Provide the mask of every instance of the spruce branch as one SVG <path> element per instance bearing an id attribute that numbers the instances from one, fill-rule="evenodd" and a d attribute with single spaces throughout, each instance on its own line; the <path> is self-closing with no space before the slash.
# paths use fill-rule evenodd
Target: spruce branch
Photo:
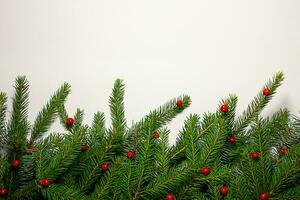
<path id="1" fill-rule="evenodd" d="M 88 198 L 79 192 L 76 188 L 68 187 L 56 184 L 52 184 L 50 187 L 44 188 L 43 188 L 40 190 L 44 198 L 54 200 L 83 200 L 88 199 Z"/>
<path id="2" fill-rule="evenodd" d="M 7 102 L 7 97 L 5 93 L 0 92 L 0 153 L 3 150 L 4 146 L 5 145 L 7 141 L 6 124 L 6 120 Z"/>
<path id="3" fill-rule="evenodd" d="M 270 91 L 270 95 L 268 96 L 264 96 L 261 91 L 257 94 L 257 95 L 251 102 L 248 106 L 247 108 L 242 114 L 236 121 L 234 128 L 235 131 L 240 134 L 241 133 L 246 129 L 249 124 L 263 109 L 272 98 L 276 92 L 277 88 L 281 85 L 284 79 L 284 75 L 282 72 L 278 72 L 273 76 L 271 80 L 270 80 L 264 85 L 263 89 L 267 87 Z"/>
<path id="4" fill-rule="evenodd" d="M 116 159 L 110 166 L 110 169 L 105 172 L 98 183 L 96 184 L 94 192 L 91 194 L 90 198 L 93 199 L 105 199 L 108 195 L 109 197 L 109 192 L 111 192 L 111 189 L 115 187 L 119 187 L 113 185 L 116 178 L 117 170 L 119 170 L 121 162 L 121 160 L 120 159 Z"/>
<path id="5" fill-rule="evenodd" d="M 189 166 L 184 166 L 184 167 L 176 169 L 171 169 L 167 174 L 161 175 L 157 177 L 148 185 L 142 193 L 142 196 L 145 197 L 150 196 L 148 197 L 157 198 L 165 194 L 166 194 L 171 191 L 175 191 L 177 187 L 185 184 L 190 178 L 192 176 L 191 169 Z"/>
<path id="6" fill-rule="evenodd" d="M 155 153 L 156 169 L 155 167 L 156 174 L 166 174 L 168 171 L 170 166 L 169 165 L 170 159 L 168 141 L 168 137 L 170 133 L 170 131 L 165 128 L 159 131 L 160 134 L 160 138 L 158 142 L 157 143 L 157 147 Z"/>
<path id="7" fill-rule="evenodd" d="M 105 127 L 105 120 L 104 113 L 102 112 L 97 112 L 94 116 L 92 124 L 90 131 L 90 134 L 92 141 L 96 142 L 96 144 L 100 144 L 105 141 L 104 140 L 106 130 Z"/>
<path id="8" fill-rule="evenodd" d="M 25 76 L 19 76 L 16 78 L 15 85 L 15 95 L 13 99 L 13 106 L 10 120 L 8 125 L 8 129 L 9 145 L 10 143 L 12 149 L 15 149 L 17 154 L 20 154 L 22 148 L 24 148 L 26 144 L 26 137 L 29 130 L 29 125 L 27 119 L 28 115 L 29 95 L 29 84 Z M 8 160 L 12 160 L 13 156 L 10 152 L 10 159 Z"/>
<path id="9" fill-rule="evenodd" d="M 280 159 L 278 164 L 275 169 L 272 177 L 271 186 L 271 192 L 275 194 L 280 194 L 280 193 L 285 191 L 290 188 L 292 188 L 297 185 L 297 181 L 300 177 L 300 145 L 295 145 L 297 146 L 293 146 L 289 151 L 289 154 Z"/>
<path id="10" fill-rule="evenodd" d="M 57 108 L 63 106 L 67 97 L 70 92 L 70 85 L 66 83 L 65 83 L 52 95 L 50 99 L 47 103 L 38 114 L 36 118 L 32 129 L 31 140 L 31 144 L 37 139 L 44 133 L 48 130 L 50 126 L 54 121 L 56 117 L 57 113 Z"/>
<path id="11" fill-rule="evenodd" d="M 117 79 L 115 82 L 113 90 L 109 100 L 110 104 L 110 108 L 112 121 L 112 126 L 111 130 L 113 137 L 118 138 L 119 136 L 121 137 L 125 132 L 126 124 L 124 108 L 124 85 L 122 81 L 123 80 Z"/>
<path id="12" fill-rule="evenodd" d="M 38 162 L 43 163 L 44 163 L 41 167 L 38 163 L 38 168 L 42 167 L 40 168 L 42 169 L 38 169 L 38 173 L 37 175 L 38 179 L 41 179 L 46 177 L 51 181 L 53 181 L 57 179 L 60 175 L 64 173 L 77 157 L 80 153 L 80 147 L 82 143 L 82 139 L 86 132 L 87 127 L 82 127 L 77 133 L 68 137 L 60 147 L 50 163 L 43 157 L 39 156 L 38 160 Z M 46 148 L 48 147 L 43 147 Z"/>
<path id="13" fill-rule="evenodd" d="M 200 125 L 199 122 L 200 118 L 198 115 L 194 114 L 193 114 L 189 116 L 185 122 L 184 128 L 182 132 L 184 144 L 185 147 L 186 145 L 186 156 L 188 160 L 191 164 L 193 166 L 198 163 L 200 148 L 199 144 L 198 135 L 200 129 Z"/>
<path id="14" fill-rule="evenodd" d="M 216 117 L 215 119 L 216 121 L 215 126 L 209 130 L 207 134 L 205 135 L 201 141 L 201 150 L 199 154 L 199 158 L 200 162 L 203 166 L 208 166 L 212 164 L 217 158 L 220 154 L 220 150 L 224 147 L 224 143 L 227 133 L 225 127 L 224 129 L 225 123 L 225 122 L 223 118 Z"/>

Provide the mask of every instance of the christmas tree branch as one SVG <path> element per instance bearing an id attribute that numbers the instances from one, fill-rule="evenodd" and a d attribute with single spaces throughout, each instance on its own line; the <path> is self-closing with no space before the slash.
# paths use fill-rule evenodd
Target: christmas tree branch
<path id="1" fill-rule="evenodd" d="M 160 140 L 157 143 L 158 146 L 157 147 L 155 153 L 156 166 L 156 170 L 155 170 L 157 174 L 165 174 L 168 172 L 169 166 L 169 162 L 170 160 L 169 155 L 168 138 L 170 131 L 166 129 L 163 129 L 159 131 L 160 136 Z"/>
<path id="2" fill-rule="evenodd" d="M 180 185 L 184 185 L 185 182 L 189 180 L 192 174 L 191 173 L 191 168 L 188 166 L 184 166 L 186 167 L 176 169 L 172 169 L 166 174 L 161 175 L 157 177 L 147 186 L 143 192 L 142 192 L 144 197 L 149 196 L 154 197 L 152 198 L 158 197 L 169 192 L 169 191 L 174 189 Z"/>
<path id="3" fill-rule="evenodd" d="M 65 83 L 52 95 L 50 99 L 47 103 L 42 109 L 39 113 L 35 121 L 32 129 L 31 140 L 31 144 L 44 133 L 49 129 L 50 125 L 54 122 L 57 112 L 57 108 L 62 106 L 64 104 L 67 97 L 70 92 L 70 85 L 66 83 Z"/>
<path id="4" fill-rule="evenodd" d="M 14 151 L 9 152 L 9 159 L 7 159 L 11 162 L 13 158 L 12 152 L 13 154 L 13 152 L 21 156 L 21 149 L 25 147 L 26 145 L 26 137 L 29 130 L 29 125 L 27 119 L 28 115 L 29 95 L 29 84 L 25 76 L 18 76 L 15 82 L 15 95 L 13 99 L 13 106 L 11 116 L 8 127 L 9 144 L 12 145 L 12 149 L 14 149 Z"/>
<path id="5" fill-rule="evenodd" d="M 114 87 L 112 93 L 110 97 L 110 107 L 112 122 L 112 130 L 111 128 L 112 137 L 117 138 L 122 137 L 125 132 L 126 124 L 124 108 L 124 85 L 120 79 L 117 79 L 115 82 Z"/>
<path id="6" fill-rule="evenodd" d="M 199 133 L 200 126 L 199 122 L 200 118 L 198 115 L 194 114 L 192 115 L 190 115 L 185 122 L 184 128 L 182 132 L 184 144 L 185 147 L 186 145 L 186 156 L 188 160 L 191 164 L 193 166 L 196 164 L 198 164 L 198 157 L 200 150 L 198 136 L 198 131 Z"/>
<path id="7" fill-rule="evenodd" d="M 5 145 L 7 141 L 6 124 L 6 120 L 7 102 L 7 98 L 5 93 L 0 92 L 0 152 L 4 149 L 4 145 Z"/>
<path id="8" fill-rule="evenodd" d="M 277 88 L 281 85 L 283 80 L 284 80 L 284 74 L 281 72 L 279 72 L 274 75 L 272 79 L 267 82 L 264 86 L 263 89 L 267 88 L 270 92 L 270 95 L 266 96 L 263 95 L 261 91 L 251 102 L 247 108 L 242 114 L 236 121 L 234 130 L 239 134 L 245 131 L 245 130 L 249 124 L 263 109 L 272 98 L 276 92 Z"/>
<path id="9" fill-rule="evenodd" d="M 105 171 L 100 181 L 96 184 L 95 189 L 90 198 L 93 199 L 103 199 L 109 195 L 110 189 L 114 187 L 112 184 L 113 184 L 118 168 L 119 169 L 121 161 L 120 159 L 116 159 L 118 160 L 114 161 L 109 170 Z"/>
<path id="10" fill-rule="evenodd" d="M 283 192 L 287 189 L 290 188 L 295 185 L 297 185 L 296 181 L 300 178 L 300 167 L 299 169 L 300 161 L 300 145 L 298 145 L 291 148 L 288 155 L 284 155 L 286 156 L 280 160 L 273 174 L 271 183 L 272 193 L 275 193 L 280 194 L 278 193 Z"/>
<path id="11" fill-rule="evenodd" d="M 88 199 L 87 197 L 83 195 L 77 190 L 75 188 L 67 187 L 60 185 L 56 184 L 52 184 L 50 187 L 41 189 L 42 194 L 44 198 L 54 200 L 83 200 Z"/>

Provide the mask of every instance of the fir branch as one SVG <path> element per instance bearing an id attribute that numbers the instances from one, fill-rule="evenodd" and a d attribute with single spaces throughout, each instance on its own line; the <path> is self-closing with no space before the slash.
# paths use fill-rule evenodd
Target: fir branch
<path id="1" fill-rule="evenodd" d="M 145 127 L 142 133 L 143 133 L 143 141 L 144 141 L 140 146 L 138 150 L 139 152 L 138 157 L 139 161 L 136 172 L 137 176 L 135 187 L 135 194 L 133 198 L 133 199 L 138 199 L 141 194 L 142 188 L 143 183 L 148 179 L 148 181 L 151 176 L 151 168 L 148 166 L 152 166 L 153 157 L 154 153 L 150 151 L 152 150 L 154 144 L 152 134 L 155 129 L 154 130 L 155 123 L 157 120 L 157 115 L 153 114 L 152 116 L 151 114 L 151 118 L 146 118 L 145 125 Z"/>
<path id="2" fill-rule="evenodd" d="M 42 170 L 40 169 L 39 168 L 40 174 L 38 174 L 38 178 L 41 179 L 45 177 L 52 181 L 59 177 L 60 175 L 64 173 L 73 162 L 75 158 L 79 155 L 81 151 L 80 148 L 82 144 L 82 140 L 83 136 L 86 132 L 86 127 L 82 127 L 77 133 L 68 137 L 61 146 L 56 154 L 52 159 L 52 162 L 48 163 L 48 165 L 46 166 L 42 166 Z M 39 159 L 38 162 L 40 162 Z"/>
<path id="3" fill-rule="evenodd" d="M 118 138 L 119 136 L 121 137 L 125 132 L 126 124 L 124 108 L 124 85 L 120 79 L 117 79 L 115 82 L 114 87 L 112 93 L 110 97 L 110 107 L 112 122 L 112 127 L 111 131 L 113 135 L 118 135 L 112 137 Z"/>
<path id="4" fill-rule="evenodd" d="M 83 121 L 84 111 L 78 108 L 77 109 L 74 116 L 74 124 L 72 130 L 73 133 L 76 133 L 83 125 L 82 126 Z"/>
<path id="5" fill-rule="evenodd" d="M 7 103 L 7 98 L 5 93 L 0 92 L 0 153 L 3 149 L 4 147 L 4 143 L 5 145 L 7 141 L 6 124 L 5 119 L 6 119 Z"/>
<path id="6" fill-rule="evenodd" d="M 83 200 L 88 199 L 87 197 L 83 195 L 77 190 L 75 188 L 69 187 L 64 186 L 56 184 L 53 184 L 49 186 L 49 187 L 41 189 L 41 192 L 44 198 L 54 200 Z"/>
<path id="7" fill-rule="evenodd" d="M 206 134 L 201 141 L 201 150 L 199 154 L 199 159 L 201 163 L 204 166 L 208 166 L 214 162 L 219 155 L 220 154 L 220 150 L 224 147 L 224 142 L 227 134 L 224 122 L 224 119 L 220 118 L 215 118 L 216 122 L 214 127 L 209 130 L 209 133 Z"/>
<path id="8" fill-rule="evenodd" d="M 153 118 L 154 114 L 157 119 L 153 127 L 153 130 L 156 130 L 160 128 L 165 125 L 173 119 L 180 113 L 184 111 L 191 103 L 191 100 L 189 96 L 185 95 L 182 96 L 177 98 L 173 99 L 156 109 L 152 111 L 144 118 L 132 126 L 133 128 L 129 130 L 127 134 L 127 138 L 132 138 L 134 133 L 135 134 L 137 135 L 133 136 L 138 140 L 140 140 L 140 135 L 138 134 L 142 131 L 141 130 L 145 129 L 146 124 L 145 123 L 148 119 Z M 182 100 L 183 102 L 183 106 L 179 108 L 175 105 L 178 100 Z"/>
<path id="9" fill-rule="evenodd" d="M 34 123 L 32 130 L 31 140 L 31 144 L 44 133 L 46 132 L 54 121 L 57 114 L 57 108 L 63 106 L 67 97 L 70 92 L 70 85 L 66 83 L 65 83 L 52 95 L 50 99 L 47 103 L 42 109 L 39 113 Z"/>
<path id="10" fill-rule="evenodd" d="M 160 135 L 160 139 L 159 139 L 155 153 L 156 166 L 156 170 L 155 170 L 157 174 L 165 174 L 168 172 L 169 166 L 170 157 L 169 156 L 168 137 L 170 131 L 166 129 L 163 129 L 159 131 Z"/>
<path id="11" fill-rule="evenodd" d="M 276 92 L 277 88 L 281 85 L 283 80 L 284 80 L 284 74 L 281 72 L 277 72 L 273 77 L 273 78 L 266 83 L 263 88 L 267 88 L 269 89 L 271 94 L 268 96 L 264 96 L 261 91 L 257 94 L 257 95 L 251 102 L 245 111 L 243 111 L 242 115 L 237 119 L 234 128 L 236 132 L 240 134 L 241 133 L 246 129 L 249 124 L 255 117 L 259 115 L 259 114 L 267 104 L 272 98 Z"/>
<path id="12" fill-rule="evenodd" d="M 29 182 L 33 180 L 35 177 L 35 157 L 33 155 L 29 154 L 30 155 L 24 155 L 21 160 L 22 165 L 20 166 L 19 173 L 19 180 L 18 185 L 20 186 L 25 185 Z"/>
<path id="13" fill-rule="evenodd" d="M 253 130 L 251 134 L 254 138 L 254 143 L 253 145 L 254 149 L 258 149 L 260 157 L 258 161 L 257 161 L 259 165 L 258 170 L 257 170 L 261 177 L 257 180 L 261 180 L 261 183 L 260 188 L 262 191 L 267 189 L 268 184 L 269 186 L 271 175 L 272 177 L 272 165 L 270 155 L 271 157 L 271 147 L 269 143 L 270 139 L 270 135 L 269 133 L 270 129 L 268 129 L 266 121 L 259 118 L 257 118 L 256 122 L 253 126 Z"/>
<path id="14" fill-rule="evenodd" d="M 111 189 L 112 188 L 114 188 L 113 184 L 116 177 L 117 170 L 119 169 L 121 160 L 119 159 L 118 159 L 110 165 L 110 169 L 105 172 L 98 183 L 96 184 L 95 189 L 95 190 L 90 197 L 92 199 L 104 199 L 108 196 Z"/>
<path id="15" fill-rule="evenodd" d="M 271 192 L 275 194 L 279 194 L 290 188 L 291 188 L 296 185 L 297 185 L 297 181 L 300 177 L 300 145 L 296 145 L 289 150 L 289 153 L 280 159 L 276 168 L 274 171 L 272 178 L 271 184 L 271 188 L 272 188 Z"/>
<path id="16" fill-rule="evenodd" d="M 27 183 L 28 184 L 22 186 L 12 194 L 10 198 L 14 200 L 25 199 L 37 199 L 39 198 L 34 198 L 31 196 L 35 196 L 37 191 L 39 190 L 39 186 L 35 179 L 31 181 Z"/>
<path id="17" fill-rule="evenodd" d="M 105 133 L 106 132 L 105 125 L 105 120 L 104 113 L 102 112 L 97 112 L 94 116 L 93 123 L 92 121 L 92 126 L 90 130 L 91 139 L 97 144 L 101 144 L 104 139 Z"/>
<path id="18" fill-rule="evenodd" d="M 66 124 L 66 120 L 69 116 L 67 111 L 66 110 L 65 105 L 61 105 L 57 107 L 59 117 L 61 125 L 67 130 L 70 130 L 70 127 Z"/>
<path id="19" fill-rule="evenodd" d="M 189 161 L 193 167 L 197 162 L 198 164 L 198 157 L 200 149 L 199 144 L 198 135 L 200 127 L 200 126 L 199 122 L 200 118 L 198 115 L 194 114 L 192 115 L 190 115 L 185 122 L 184 128 L 181 134 L 183 135 L 184 146 L 186 146 L 186 156 Z"/>
<path id="20" fill-rule="evenodd" d="M 142 193 L 142 196 L 145 197 L 157 198 L 171 191 L 175 191 L 177 187 L 178 187 L 185 184 L 190 178 L 192 176 L 191 169 L 189 166 L 184 166 L 186 167 L 176 169 L 172 169 L 167 173 L 169 174 L 160 175 L 149 184 Z"/>
<path id="21" fill-rule="evenodd" d="M 9 144 L 13 146 L 13 148 L 17 149 L 16 153 L 20 153 L 20 149 L 26 145 L 26 137 L 29 130 L 29 125 L 27 119 L 28 115 L 29 95 L 29 84 L 25 76 L 18 76 L 15 82 L 15 95 L 13 99 L 13 106 L 11 116 L 8 127 Z M 12 155 L 10 155 L 10 160 L 12 159 Z"/>

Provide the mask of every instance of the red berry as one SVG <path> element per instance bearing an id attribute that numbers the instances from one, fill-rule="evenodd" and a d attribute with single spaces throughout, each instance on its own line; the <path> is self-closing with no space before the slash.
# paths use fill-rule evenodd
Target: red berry
<path id="1" fill-rule="evenodd" d="M 157 139 L 158 137 L 159 139 L 159 134 L 156 130 L 153 134 L 153 138 Z"/>
<path id="2" fill-rule="evenodd" d="M 182 100 L 178 100 L 176 103 L 177 107 L 180 107 L 180 109 L 183 105 L 183 101 Z"/>
<path id="3" fill-rule="evenodd" d="M 0 197 L 4 197 L 8 195 L 7 189 L 3 187 L 1 188 L 0 189 Z"/>
<path id="4" fill-rule="evenodd" d="M 69 127 L 73 126 L 74 122 L 74 119 L 72 117 L 68 117 L 66 120 L 67 127 L 68 125 Z"/>
<path id="5" fill-rule="evenodd" d="M 170 193 L 166 195 L 166 200 L 174 200 L 175 199 L 175 195 L 171 193 Z"/>
<path id="6" fill-rule="evenodd" d="M 266 89 L 263 89 L 263 95 L 268 96 L 270 95 L 270 90 L 268 88 L 264 88 Z"/>
<path id="7" fill-rule="evenodd" d="M 19 168 L 19 167 L 21 163 L 21 161 L 17 159 L 15 160 L 14 160 L 12 164 L 12 168 L 15 169 Z"/>
<path id="8" fill-rule="evenodd" d="M 222 186 L 219 191 L 220 193 L 223 197 L 227 196 L 229 191 L 227 187 L 226 186 Z"/>
<path id="9" fill-rule="evenodd" d="M 288 153 L 288 148 L 285 147 L 281 149 L 281 153 L 284 155 L 287 155 Z"/>
<path id="10" fill-rule="evenodd" d="M 47 178 L 43 178 L 41 181 L 42 188 L 43 187 L 48 187 L 50 184 L 50 180 Z"/>
<path id="11" fill-rule="evenodd" d="M 221 104 L 220 110 L 221 112 L 226 113 L 229 111 L 229 106 L 227 104 L 223 104 L 222 106 Z"/>
<path id="12" fill-rule="evenodd" d="M 253 152 L 251 156 L 253 160 L 258 160 L 259 158 L 259 153 L 257 152 Z"/>
<path id="13" fill-rule="evenodd" d="M 88 150 L 89 148 L 87 144 L 83 144 L 81 148 L 81 151 L 84 152 Z"/>
<path id="14" fill-rule="evenodd" d="M 29 151 L 27 152 L 33 153 L 34 151 L 34 146 L 32 145 L 30 145 L 27 150 Z"/>
<path id="15" fill-rule="evenodd" d="M 109 164 L 107 163 L 103 163 L 101 167 L 102 171 L 104 171 L 108 170 Z"/>
<path id="16" fill-rule="evenodd" d="M 234 136 L 230 136 L 232 137 L 229 137 L 228 141 L 231 143 L 235 143 L 236 140 Z"/>
<path id="17" fill-rule="evenodd" d="M 131 150 L 127 152 L 127 157 L 129 158 L 133 158 L 134 156 L 134 152 L 135 151 Z"/>
<path id="18" fill-rule="evenodd" d="M 260 196 L 260 199 L 263 200 L 267 200 L 269 198 L 268 194 L 264 193 L 263 192 Z"/>
<path id="19" fill-rule="evenodd" d="M 201 173 L 207 176 L 208 175 L 210 174 L 210 168 L 208 167 L 204 167 L 203 169 L 202 167 Z"/>

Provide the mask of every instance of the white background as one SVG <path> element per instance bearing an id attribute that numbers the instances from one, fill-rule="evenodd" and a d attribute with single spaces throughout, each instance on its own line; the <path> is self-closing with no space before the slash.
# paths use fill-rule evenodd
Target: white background
<path id="1" fill-rule="evenodd" d="M 85 122 L 90 123 L 95 112 L 99 110 L 104 112 L 109 119 L 108 98 L 115 79 L 120 78 L 124 79 L 126 84 L 126 114 L 129 124 L 139 119 L 150 111 L 172 98 L 182 94 L 189 94 L 193 101 L 192 106 L 169 125 L 172 131 L 171 142 L 173 142 L 187 115 L 193 112 L 201 114 L 207 111 L 214 111 L 220 99 L 231 93 L 239 95 L 238 112 L 240 113 L 260 90 L 264 83 L 277 71 L 283 71 L 287 79 L 263 114 L 270 114 L 282 107 L 287 107 L 296 115 L 300 109 L 299 81 L 300 63 L 300 0 L 294 0 L 199 0 L 195 1 L 161 0 L 122 0 L 116 1 L 92 0 L 25 0 L 0 0 L 0 90 L 7 92 L 11 98 L 13 91 L 13 83 L 16 76 L 22 74 L 27 76 L 31 85 L 30 119 L 32 122 L 37 113 L 46 102 L 51 94 L 65 81 L 72 85 L 72 92 L 67 103 L 68 112 L 73 114 L 78 106 L 86 111 Z M 59 128 L 57 124 L 54 130 Z"/>

